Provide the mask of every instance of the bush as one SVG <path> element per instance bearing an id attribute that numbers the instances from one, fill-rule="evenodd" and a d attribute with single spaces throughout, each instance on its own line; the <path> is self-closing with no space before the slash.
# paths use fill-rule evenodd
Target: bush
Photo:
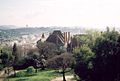
<path id="1" fill-rule="evenodd" d="M 17 73 L 16 72 L 16 77 L 24 77 L 26 75 L 25 72 L 21 71 Z"/>
<path id="2" fill-rule="evenodd" d="M 0 64 L 0 69 L 1 71 L 4 67 L 4 65 L 2 64 Z"/>
<path id="3" fill-rule="evenodd" d="M 32 67 L 28 67 L 26 71 L 27 75 L 33 75 L 35 71 L 35 69 L 31 66 Z"/>

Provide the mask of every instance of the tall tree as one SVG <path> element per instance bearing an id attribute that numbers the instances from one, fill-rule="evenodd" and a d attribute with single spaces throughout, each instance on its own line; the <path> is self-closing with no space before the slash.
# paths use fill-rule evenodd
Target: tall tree
<path id="1" fill-rule="evenodd" d="M 16 60 L 18 59 L 17 52 L 17 45 L 18 44 L 14 43 L 12 51 L 12 53 L 15 57 L 15 61 Z"/>
<path id="2" fill-rule="evenodd" d="M 8 70 L 8 76 L 9 74 L 9 67 L 11 67 L 13 63 L 14 59 L 13 60 L 13 56 L 11 52 L 6 50 L 5 52 L 4 50 L 0 56 L 1 61 L 2 59 L 2 63 L 4 66 L 4 67 L 8 68 L 5 70 Z"/>
<path id="3" fill-rule="evenodd" d="M 74 69 L 76 70 L 74 70 L 76 74 L 83 78 L 85 79 L 83 80 L 87 79 L 88 75 L 89 70 L 88 72 L 88 70 L 92 69 L 93 67 L 91 60 L 94 56 L 94 54 L 90 48 L 90 47 L 87 46 L 89 45 L 84 45 L 86 44 L 83 45 L 79 48 L 74 49 L 73 54 L 74 52 L 74 56 L 76 60 L 76 64 Z"/>
<path id="4" fill-rule="evenodd" d="M 75 62 L 73 57 L 72 54 L 68 53 L 63 53 L 60 55 L 58 55 L 48 60 L 47 63 L 48 67 L 53 68 L 62 69 L 63 79 L 63 81 L 66 81 L 65 76 L 66 69 L 71 67 Z"/>
<path id="5" fill-rule="evenodd" d="M 120 79 L 116 79 L 119 77 L 120 78 L 119 74 L 120 75 L 119 71 L 120 73 L 120 64 L 118 64 L 120 61 L 118 58 L 120 58 L 118 50 L 119 51 L 120 49 L 118 39 L 120 35 L 114 30 L 110 31 L 108 27 L 107 30 L 107 31 L 102 34 L 102 37 L 99 37 L 96 41 L 93 51 L 95 52 L 96 56 L 96 57 L 93 61 L 93 67 L 95 68 L 93 68 L 95 75 L 95 77 L 93 77 L 93 81 L 97 80 L 97 77 L 101 78 L 97 81 L 111 81 L 120 80 Z"/>
<path id="6" fill-rule="evenodd" d="M 14 43 L 12 51 L 12 55 L 14 56 L 14 63 L 13 63 L 14 75 L 15 77 L 16 74 L 14 66 L 15 66 L 18 60 L 18 54 L 17 50 L 18 52 L 17 45 L 18 44 Z"/>
<path id="7" fill-rule="evenodd" d="M 57 46 L 55 44 L 47 42 L 38 41 L 37 44 L 37 45 L 39 52 L 40 59 L 42 55 L 43 58 L 44 57 L 45 60 L 48 60 L 46 59 L 51 58 L 56 55 L 56 54 L 58 50 Z"/>
<path id="8" fill-rule="evenodd" d="M 91 58 L 92 68 L 89 68 L 87 64 L 83 62 L 78 64 L 76 68 L 75 67 L 75 72 L 82 80 L 89 81 L 119 81 L 120 79 L 120 63 L 119 65 L 120 59 L 119 60 L 120 56 L 120 37 L 119 33 L 114 30 L 110 31 L 107 27 L 107 31 L 103 32 L 102 32 L 101 36 L 97 37 L 97 38 L 94 43 L 92 50 L 95 54 L 94 58 Z"/>

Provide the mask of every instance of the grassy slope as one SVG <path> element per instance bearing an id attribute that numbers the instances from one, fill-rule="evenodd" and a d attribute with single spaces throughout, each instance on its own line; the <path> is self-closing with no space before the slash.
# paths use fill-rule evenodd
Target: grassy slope
<path id="1" fill-rule="evenodd" d="M 9 81 L 49 81 L 54 78 L 61 75 L 58 74 L 60 73 L 58 73 L 54 70 L 48 70 L 46 71 L 39 71 L 36 75 L 28 77 L 19 77 L 13 78 L 9 78 Z"/>

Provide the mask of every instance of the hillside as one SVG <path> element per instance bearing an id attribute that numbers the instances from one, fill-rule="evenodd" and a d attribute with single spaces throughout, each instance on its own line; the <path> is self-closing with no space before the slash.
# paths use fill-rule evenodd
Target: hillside
<path id="1" fill-rule="evenodd" d="M 1 28 L 0 26 L 0 37 L 6 37 L 4 38 L 11 37 L 18 37 L 25 34 L 35 34 L 48 33 L 53 32 L 55 30 L 62 30 L 60 31 L 65 32 L 78 33 L 83 33 L 86 31 L 82 28 L 75 28 L 61 27 L 41 27 L 31 28 L 33 27 L 29 28 L 18 28 L 14 29 L 16 28 L 12 29 L 14 28 L 10 29 L 12 28 L 3 27 Z"/>

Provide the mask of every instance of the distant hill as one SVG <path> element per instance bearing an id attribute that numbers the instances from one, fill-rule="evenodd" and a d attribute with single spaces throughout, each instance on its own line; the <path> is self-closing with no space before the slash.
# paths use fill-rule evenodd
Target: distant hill
<path id="1" fill-rule="evenodd" d="M 14 29 L 10 29 L 10 31 L 14 31 L 19 33 L 22 34 L 34 34 L 47 33 L 53 32 L 55 30 L 62 30 L 60 31 L 65 32 L 78 33 L 84 33 L 85 31 L 85 29 L 83 28 L 75 28 L 61 27 L 38 27 L 34 28 L 30 27 L 32 28 L 20 28 Z"/>
<path id="2" fill-rule="evenodd" d="M 42 27 L 38 28 L 34 28 L 30 27 L 32 28 L 22 28 L 10 29 L 10 31 L 14 31 L 19 33 L 22 34 L 35 34 L 44 32 L 48 32 L 50 29 L 51 28 L 46 28 Z"/>
<path id="3" fill-rule="evenodd" d="M 48 34 L 54 31 L 55 30 L 61 30 L 63 32 L 71 32 L 73 34 L 74 33 L 78 34 L 79 33 L 84 33 L 85 31 L 85 29 L 81 28 L 73 27 L 75 28 L 63 27 L 38 27 L 32 28 L 34 27 L 24 28 L 16 28 L 16 26 L 11 25 L 7 26 L 9 25 L 5 26 L 7 25 L 3 26 L 0 26 L 0 37 L 5 37 L 6 38 L 11 37 L 9 38 L 14 37 L 18 37 L 25 34 L 36 34 L 47 33 Z"/>
<path id="4" fill-rule="evenodd" d="M 5 29 L 7 30 L 3 29 L 5 30 L 1 29 L 0 30 L 0 38 L 10 38 L 19 37 L 21 35 L 19 33 L 15 31 L 11 31 L 10 29 Z"/>
<path id="5" fill-rule="evenodd" d="M 6 38 L 11 37 L 9 38 L 14 37 L 18 37 L 25 34 L 35 34 L 48 33 L 48 34 L 53 32 L 55 30 L 61 30 L 63 32 L 71 32 L 71 34 L 78 34 L 85 33 L 85 30 L 87 30 L 81 27 L 58 27 L 54 26 L 50 27 L 29 27 L 25 28 L 27 27 L 18 28 L 17 26 L 11 25 L 3 25 L 1 26 L 0 27 L 0 37 L 5 37 Z M 116 28 L 116 30 L 120 32 L 120 28 Z M 98 30 L 101 31 L 105 31 L 103 30 Z"/>
<path id="6" fill-rule="evenodd" d="M 1 24 L 0 29 L 4 30 L 13 29 L 17 27 L 13 25 L 2 25 Z"/>

